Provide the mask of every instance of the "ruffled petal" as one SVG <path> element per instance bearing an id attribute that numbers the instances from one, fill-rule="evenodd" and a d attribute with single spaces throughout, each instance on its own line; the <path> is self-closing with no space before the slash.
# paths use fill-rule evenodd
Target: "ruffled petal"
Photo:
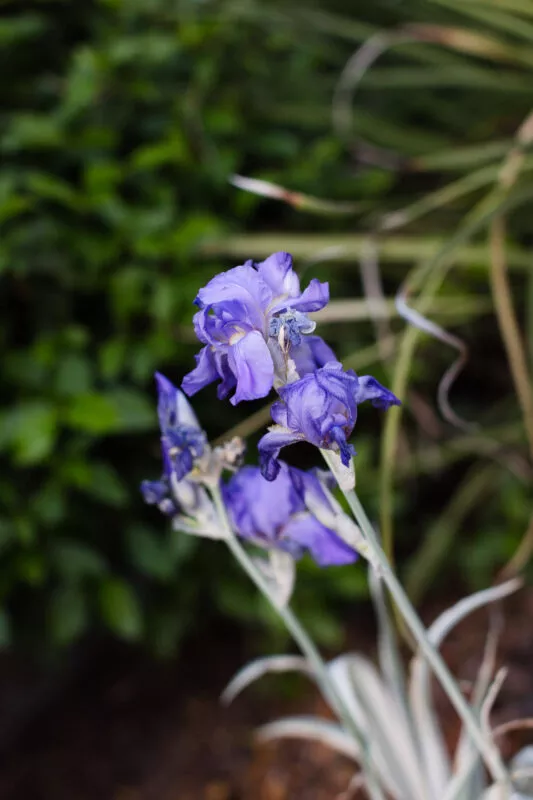
<path id="1" fill-rule="evenodd" d="M 219 377 L 213 352 L 211 346 L 206 346 L 195 356 L 196 362 L 196 367 L 183 378 L 182 385 L 183 391 L 190 397 L 200 390 Z"/>
<path id="2" fill-rule="evenodd" d="M 315 379 L 316 374 L 307 376 L 300 380 L 279 389 L 279 393 L 287 408 L 287 428 L 299 432 L 311 443 L 321 447 L 321 429 L 323 421 L 328 416 L 329 406 L 329 400 L 327 391 L 320 387 Z"/>
<path id="3" fill-rule="evenodd" d="M 283 539 L 306 548 L 319 566 L 323 567 L 353 563 L 359 555 L 350 547 L 333 531 L 326 527 L 310 514 L 294 516 L 283 530 Z"/>
<path id="4" fill-rule="evenodd" d="M 376 379 L 371 376 L 362 376 L 358 378 L 359 384 L 357 391 L 355 395 L 355 400 L 357 404 L 370 400 L 373 406 L 386 411 L 391 405 L 401 405 L 400 401 L 392 392 L 381 385 Z"/>
<path id="5" fill-rule="evenodd" d="M 262 437 L 258 444 L 260 466 L 263 477 L 272 482 L 280 472 L 280 464 L 278 457 L 281 449 L 286 446 L 305 439 L 303 435 L 289 430 L 280 428 L 281 429 L 272 429 Z"/>
<path id="6" fill-rule="evenodd" d="M 241 265 L 215 276 L 208 284 L 199 291 L 195 302 L 201 307 L 214 306 L 221 303 L 238 302 L 246 308 L 246 314 L 255 328 L 262 330 L 264 321 L 264 312 L 273 298 L 273 294 L 270 288 L 260 277 L 256 269 L 249 265 Z M 242 316 L 242 309 L 238 314 Z"/>
<path id="7" fill-rule="evenodd" d="M 228 362 L 237 382 L 236 392 L 230 402 L 234 405 L 243 400 L 251 400 L 265 397 L 272 388 L 274 377 L 274 365 L 267 345 L 261 334 L 255 330 L 244 336 L 228 349 Z"/>
<path id="8" fill-rule="evenodd" d="M 292 256 L 286 252 L 281 251 L 273 254 L 263 261 L 256 265 L 258 273 L 263 280 L 271 289 L 275 297 L 281 295 L 285 295 L 289 297 L 297 297 L 300 293 L 300 285 L 298 276 L 293 270 L 293 265 Z"/>

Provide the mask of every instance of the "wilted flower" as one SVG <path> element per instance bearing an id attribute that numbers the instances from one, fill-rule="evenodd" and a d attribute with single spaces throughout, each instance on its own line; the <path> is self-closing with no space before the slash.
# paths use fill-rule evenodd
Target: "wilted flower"
<path id="1" fill-rule="evenodd" d="M 230 518 L 237 532 L 241 537 L 267 549 L 280 549 L 298 560 L 307 550 L 319 566 L 341 565 L 353 562 L 357 557 L 355 550 L 343 541 L 335 531 L 321 522 L 315 515 L 317 507 L 323 510 L 325 519 L 334 521 L 334 511 L 316 475 L 280 464 L 276 480 L 266 481 L 258 467 L 246 466 L 237 472 L 223 488 L 223 494 Z M 312 514 L 308 505 L 314 509 Z"/>
<path id="2" fill-rule="evenodd" d="M 218 396 L 222 398 L 235 388 L 231 403 L 265 397 L 270 390 L 319 367 L 335 357 L 330 348 L 317 336 L 310 336 L 316 325 L 306 315 L 324 307 L 330 298 L 328 284 L 313 279 L 305 290 L 301 291 L 298 277 L 292 267 L 292 257 L 287 253 L 279 251 L 257 265 L 252 260 L 218 275 L 199 291 L 195 302 L 201 309 L 193 316 L 196 335 L 205 346 L 196 357 L 197 366 L 183 380 L 182 387 L 189 396 L 220 377 Z"/>
<path id="3" fill-rule="evenodd" d="M 339 451 L 343 465 L 348 466 L 355 451 L 348 441 L 356 422 L 358 405 L 369 399 L 374 406 L 383 409 L 399 404 L 399 399 L 371 376 L 358 377 L 352 370 L 344 371 L 340 362 L 330 362 L 323 367 L 279 389 L 281 400 L 273 404 L 271 411 L 275 424 L 262 438 L 258 444 L 263 475 L 269 480 L 273 480 L 278 473 L 280 466 L 277 458 L 281 448 L 298 441 L 307 441 L 321 448 Z"/>
<path id="4" fill-rule="evenodd" d="M 205 434 L 201 428 L 185 396 L 163 375 L 157 372 L 155 376 L 158 393 L 158 415 L 161 434 L 163 473 L 159 480 L 141 482 L 141 491 L 146 503 L 158 506 L 164 514 L 172 517 L 174 527 L 191 533 L 217 538 L 222 534 L 209 496 L 201 482 L 211 477 L 206 473 L 213 461 L 212 452 L 208 446 Z M 189 476 L 194 471 L 196 480 Z"/>
<path id="5" fill-rule="evenodd" d="M 155 376 L 158 393 L 158 414 L 161 437 L 164 471 L 165 476 L 170 479 L 172 475 L 179 481 L 193 469 L 195 460 L 200 459 L 206 446 L 206 437 L 197 420 L 185 396 L 165 377 L 157 372 Z"/>

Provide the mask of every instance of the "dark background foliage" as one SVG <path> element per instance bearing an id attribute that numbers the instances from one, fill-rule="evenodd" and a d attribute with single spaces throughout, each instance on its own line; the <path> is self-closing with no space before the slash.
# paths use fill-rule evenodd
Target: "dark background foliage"
<path id="1" fill-rule="evenodd" d="M 487 166 L 495 172 L 532 103 L 532 18 L 507 15 L 491 5 L 483 18 L 463 17 L 460 4 L 379 1 L 371 4 L 256 2 L 252 0 L 95 0 L 85 3 L 51 2 L 3 3 L 0 19 L 2 82 L 0 88 L 0 274 L 2 303 L 0 397 L 0 642 L 47 653 L 72 642 L 91 629 L 106 627 L 125 639 L 144 640 L 160 654 L 173 651 L 185 630 L 221 613 L 251 620 L 268 614 L 220 547 L 171 532 L 153 510 L 143 507 L 137 489 L 141 478 L 158 476 L 158 443 L 152 374 L 157 368 L 176 381 L 191 367 L 196 346 L 190 322 L 195 291 L 217 271 L 277 249 L 294 250 L 298 265 L 330 282 L 333 298 L 361 297 L 358 235 L 372 230 L 384 213 L 427 199 L 432 191 Z M 486 583 L 513 552 L 526 528 L 531 502 L 529 481 L 506 468 L 506 454 L 524 458 L 523 430 L 491 303 L 487 251 L 456 251 L 459 268 L 448 276 L 443 296 L 455 299 L 449 312 L 471 349 L 471 360 L 453 395 L 462 413 L 507 447 L 488 463 L 483 435 L 464 434 L 442 424 L 435 403 L 437 382 L 451 360 L 445 345 L 428 339 L 412 361 L 411 378 L 417 393 L 407 396 L 394 496 L 400 557 L 414 584 L 428 562 L 461 571 L 466 584 Z M 418 22 L 465 28 L 484 38 L 476 51 L 452 37 L 442 45 L 412 42 L 384 53 L 358 89 L 349 133 L 333 127 L 330 108 L 340 73 L 355 49 L 378 31 Z M 401 280 L 439 236 L 451 238 L 480 194 L 478 188 L 410 224 L 405 241 L 392 234 L 381 269 L 387 295 L 393 296 Z M 363 570 L 335 570 L 321 574 L 303 562 L 296 602 L 318 639 L 333 645 L 342 632 L 333 612 L 365 592 Z M 356 215 L 321 216 L 238 191 L 227 182 L 232 173 L 253 175 L 311 195 L 361 204 Z M 512 275 L 518 312 L 531 342 L 530 208 L 519 206 L 512 215 Z M 362 413 L 357 440 L 360 490 L 376 517 L 380 507 L 378 462 L 381 419 Z M 262 406 L 232 408 L 207 389 L 194 405 L 211 438 L 218 437 Z M 330 325 L 322 331 L 345 357 L 356 357 L 376 339 L 367 318 Z M 395 366 L 374 353 L 363 367 L 390 384 Z M 352 254 L 332 261 L 320 254 L 336 242 L 348 244 Z M 304 266 L 313 252 L 321 258 L 316 267 Z M 416 550 L 431 539 L 438 551 Z"/>

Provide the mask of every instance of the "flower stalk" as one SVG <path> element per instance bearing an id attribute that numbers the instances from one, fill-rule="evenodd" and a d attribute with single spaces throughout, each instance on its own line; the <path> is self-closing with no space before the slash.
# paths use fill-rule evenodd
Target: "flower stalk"
<path id="1" fill-rule="evenodd" d="M 280 616 L 293 639 L 311 666 L 318 684 L 325 699 L 338 716 L 345 727 L 354 738 L 360 748 L 361 760 L 365 765 L 369 782 L 368 786 L 372 800 L 385 800 L 385 796 L 375 775 L 367 741 L 348 711 L 333 682 L 326 666 L 317 648 L 289 606 L 279 604 L 273 596 L 267 581 L 241 544 L 233 531 L 219 486 L 212 486 L 210 492 L 224 534 L 223 538 L 234 557 L 271 606 Z"/>
<path id="2" fill-rule="evenodd" d="M 421 651 L 424 655 L 481 754 L 490 773 L 495 781 L 505 787 L 510 789 L 510 778 L 497 750 L 484 735 L 478 722 L 440 654 L 433 646 L 427 636 L 424 626 L 412 605 L 404 589 L 391 568 L 386 556 L 379 543 L 371 523 L 354 489 L 343 489 L 340 483 L 338 483 L 366 541 L 368 549 L 367 558 L 372 567 L 379 570 L 381 576 Z M 328 466 L 337 479 L 336 464 L 329 451 L 322 450 L 322 455 Z"/>

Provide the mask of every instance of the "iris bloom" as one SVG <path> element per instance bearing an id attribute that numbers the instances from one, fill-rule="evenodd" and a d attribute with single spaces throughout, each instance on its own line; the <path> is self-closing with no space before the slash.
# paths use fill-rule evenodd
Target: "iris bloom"
<path id="1" fill-rule="evenodd" d="M 329 362 L 325 366 L 278 390 L 281 400 L 273 404 L 271 412 L 275 425 L 263 436 L 258 445 L 263 476 L 272 481 L 279 473 L 280 463 L 277 459 L 282 448 L 295 442 L 306 441 L 320 448 L 338 451 L 343 465 L 348 466 L 355 451 L 352 445 L 348 443 L 357 419 L 357 408 L 360 403 L 370 400 L 375 407 L 386 409 L 392 405 L 400 405 L 400 400 L 371 376 L 358 377 L 352 370 L 344 371 L 340 362 Z"/>
<path id="2" fill-rule="evenodd" d="M 277 476 L 273 481 L 265 480 L 258 467 L 246 466 L 240 469 L 223 488 L 223 495 L 230 518 L 236 531 L 242 538 L 267 549 L 278 549 L 290 554 L 296 560 L 308 551 L 319 566 L 341 565 L 356 561 L 357 554 L 333 529 L 320 522 L 315 514 L 318 509 L 322 510 L 326 519 L 334 520 L 334 511 L 316 475 L 280 464 Z M 309 510 L 308 505 L 313 508 L 314 514 Z"/>
<path id="3" fill-rule="evenodd" d="M 265 397 L 271 390 L 316 369 L 336 357 L 319 336 L 311 336 L 316 324 L 306 315 L 324 307 L 329 299 L 329 285 L 313 279 L 305 290 L 301 291 L 298 277 L 292 267 L 292 257 L 287 253 L 279 251 L 257 265 L 251 259 L 244 264 L 217 275 L 199 292 L 195 302 L 200 310 L 193 316 L 196 335 L 205 345 L 196 357 L 197 366 L 183 379 L 182 388 L 190 396 L 217 379 L 221 380 L 218 390 L 219 399 L 225 397 L 235 388 L 231 403 Z"/>

